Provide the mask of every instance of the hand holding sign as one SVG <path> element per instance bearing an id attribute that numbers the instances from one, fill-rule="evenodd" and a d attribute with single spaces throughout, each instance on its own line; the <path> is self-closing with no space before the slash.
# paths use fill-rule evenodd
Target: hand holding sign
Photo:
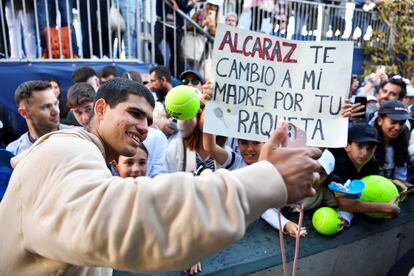
<path id="1" fill-rule="evenodd" d="M 273 132 L 270 138 L 263 147 L 260 155 L 259 160 L 266 160 L 272 163 L 278 170 L 286 184 L 288 195 L 288 203 L 294 203 L 306 197 L 315 195 L 315 190 L 311 187 L 314 183 L 319 181 L 319 174 L 317 173 L 320 169 L 320 164 L 316 161 L 321 155 L 321 151 L 316 148 L 283 148 L 279 147 L 287 140 L 287 123 L 283 122 L 280 127 Z"/>
<path id="2" fill-rule="evenodd" d="M 294 124 L 306 133 L 308 146 L 329 147 L 345 147 L 349 120 L 341 116 L 341 106 L 348 94 L 351 76 L 353 43 L 341 41 L 294 41 L 231 27 L 220 24 L 216 33 L 212 60 L 211 73 L 213 82 L 211 96 L 211 100 L 206 105 L 205 132 L 225 136 L 265 142 L 280 120 L 284 120 Z"/>

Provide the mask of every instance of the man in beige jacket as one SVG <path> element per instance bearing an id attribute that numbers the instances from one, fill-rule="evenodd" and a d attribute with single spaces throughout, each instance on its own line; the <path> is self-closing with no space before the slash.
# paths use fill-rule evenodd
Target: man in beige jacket
<path id="1" fill-rule="evenodd" d="M 316 161 L 320 154 L 319 149 L 286 149 L 277 147 L 286 136 L 286 127 L 278 131 L 264 147 L 260 162 L 242 169 L 230 172 L 223 170 L 195 177 L 188 173 L 180 173 L 161 175 L 153 179 L 144 177 L 124 179 L 112 176 L 107 167 L 107 163 L 120 155 L 132 156 L 140 142 L 145 139 L 151 119 L 154 101 L 149 91 L 141 85 L 125 79 L 116 79 L 106 83 L 99 89 L 94 107 L 94 115 L 87 130 L 72 129 L 51 133 L 43 136 L 27 151 L 13 160 L 14 171 L 8 189 L 0 206 L 0 255 L 0 275 L 110 275 L 113 268 L 128 271 L 162 271 L 183 270 L 203 258 L 234 243 L 243 236 L 247 225 L 269 207 L 279 207 L 315 193 L 311 186 L 318 178 L 316 172 L 320 167 Z"/>

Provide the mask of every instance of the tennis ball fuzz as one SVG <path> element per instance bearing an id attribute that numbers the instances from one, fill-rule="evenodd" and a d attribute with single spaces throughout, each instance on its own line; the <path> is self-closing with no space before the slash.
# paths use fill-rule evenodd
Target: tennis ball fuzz
<path id="1" fill-rule="evenodd" d="M 382 176 L 378 175 L 371 175 L 360 179 L 364 182 L 365 186 L 364 190 L 362 191 L 360 200 L 364 202 L 379 203 L 389 203 L 393 199 L 399 194 L 398 190 L 395 185 L 392 181 Z M 387 213 L 373 212 L 363 213 L 371 218 L 383 218 L 387 216 Z"/>
<path id="2" fill-rule="evenodd" d="M 337 233 L 340 227 L 341 221 L 339 214 L 333 208 L 327 207 L 322 207 L 315 211 L 312 218 L 312 223 L 314 227 L 320 234 L 327 235 L 333 235 Z"/>
<path id="3" fill-rule="evenodd" d="M 165 101 L 165 106 L 168 113 L 173 117 L 179 120 L 190 120 L 196 116 L 200 108 L 200 99 L 197 92 L 197 89 L 193 87 L 182 85 L 175 87 L 168 92 Z"/>

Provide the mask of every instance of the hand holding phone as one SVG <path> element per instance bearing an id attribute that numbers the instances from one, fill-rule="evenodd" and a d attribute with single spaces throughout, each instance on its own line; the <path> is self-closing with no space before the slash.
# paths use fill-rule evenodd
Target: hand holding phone
<path id="1" fill-rule="evenodd" d="M 297 127 L 293 124 L 292 123 L 288 123 L 288 137 L 286 141 L 286 146 L 289 147 L 306 147 L 306 139 L 307 139 L 305 131 Z"/>
<path id="2" fill-rule="evenodd" d="M 213 22 L 215 21 L 216 13 L 216 11 L 212 10 L 211 9 L 208 13 L 208 15 Z"/>
<path id="3" fill-rule="evenodd" d="M 356 119 L 362 118 L 364 117 L 366 112 L 367 98 L 366 96 L 357 96 L 356 98 L 355 96 L 354 104 L 360 103 L 364 107 L 361 112 L 358 112 L 358 115 L 353 115 L 352 118 L 358 118 Z"/>

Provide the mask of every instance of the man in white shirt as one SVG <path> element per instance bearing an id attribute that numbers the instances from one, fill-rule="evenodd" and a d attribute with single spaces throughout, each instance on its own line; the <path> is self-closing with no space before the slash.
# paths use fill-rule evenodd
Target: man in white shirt
<path id="1" fill-rule="evenodd" d="M 18 108 L 18 112 L 25 120 L 28 128 L 28 132 L 24 133 L 20 138 L 10 143 L 6 148 L 9 151 L 16 155 L 27 149 L 40 137 L 47 133 L 61 129 L 67 128 L 67 126 L 60 124 L 59 109 L 59 102 L 56 97 L 49 82 L 45 81 L 36 80 L 34 81 L 27 81 L 18 86 L 15 93 L 15 98 Z"/>

